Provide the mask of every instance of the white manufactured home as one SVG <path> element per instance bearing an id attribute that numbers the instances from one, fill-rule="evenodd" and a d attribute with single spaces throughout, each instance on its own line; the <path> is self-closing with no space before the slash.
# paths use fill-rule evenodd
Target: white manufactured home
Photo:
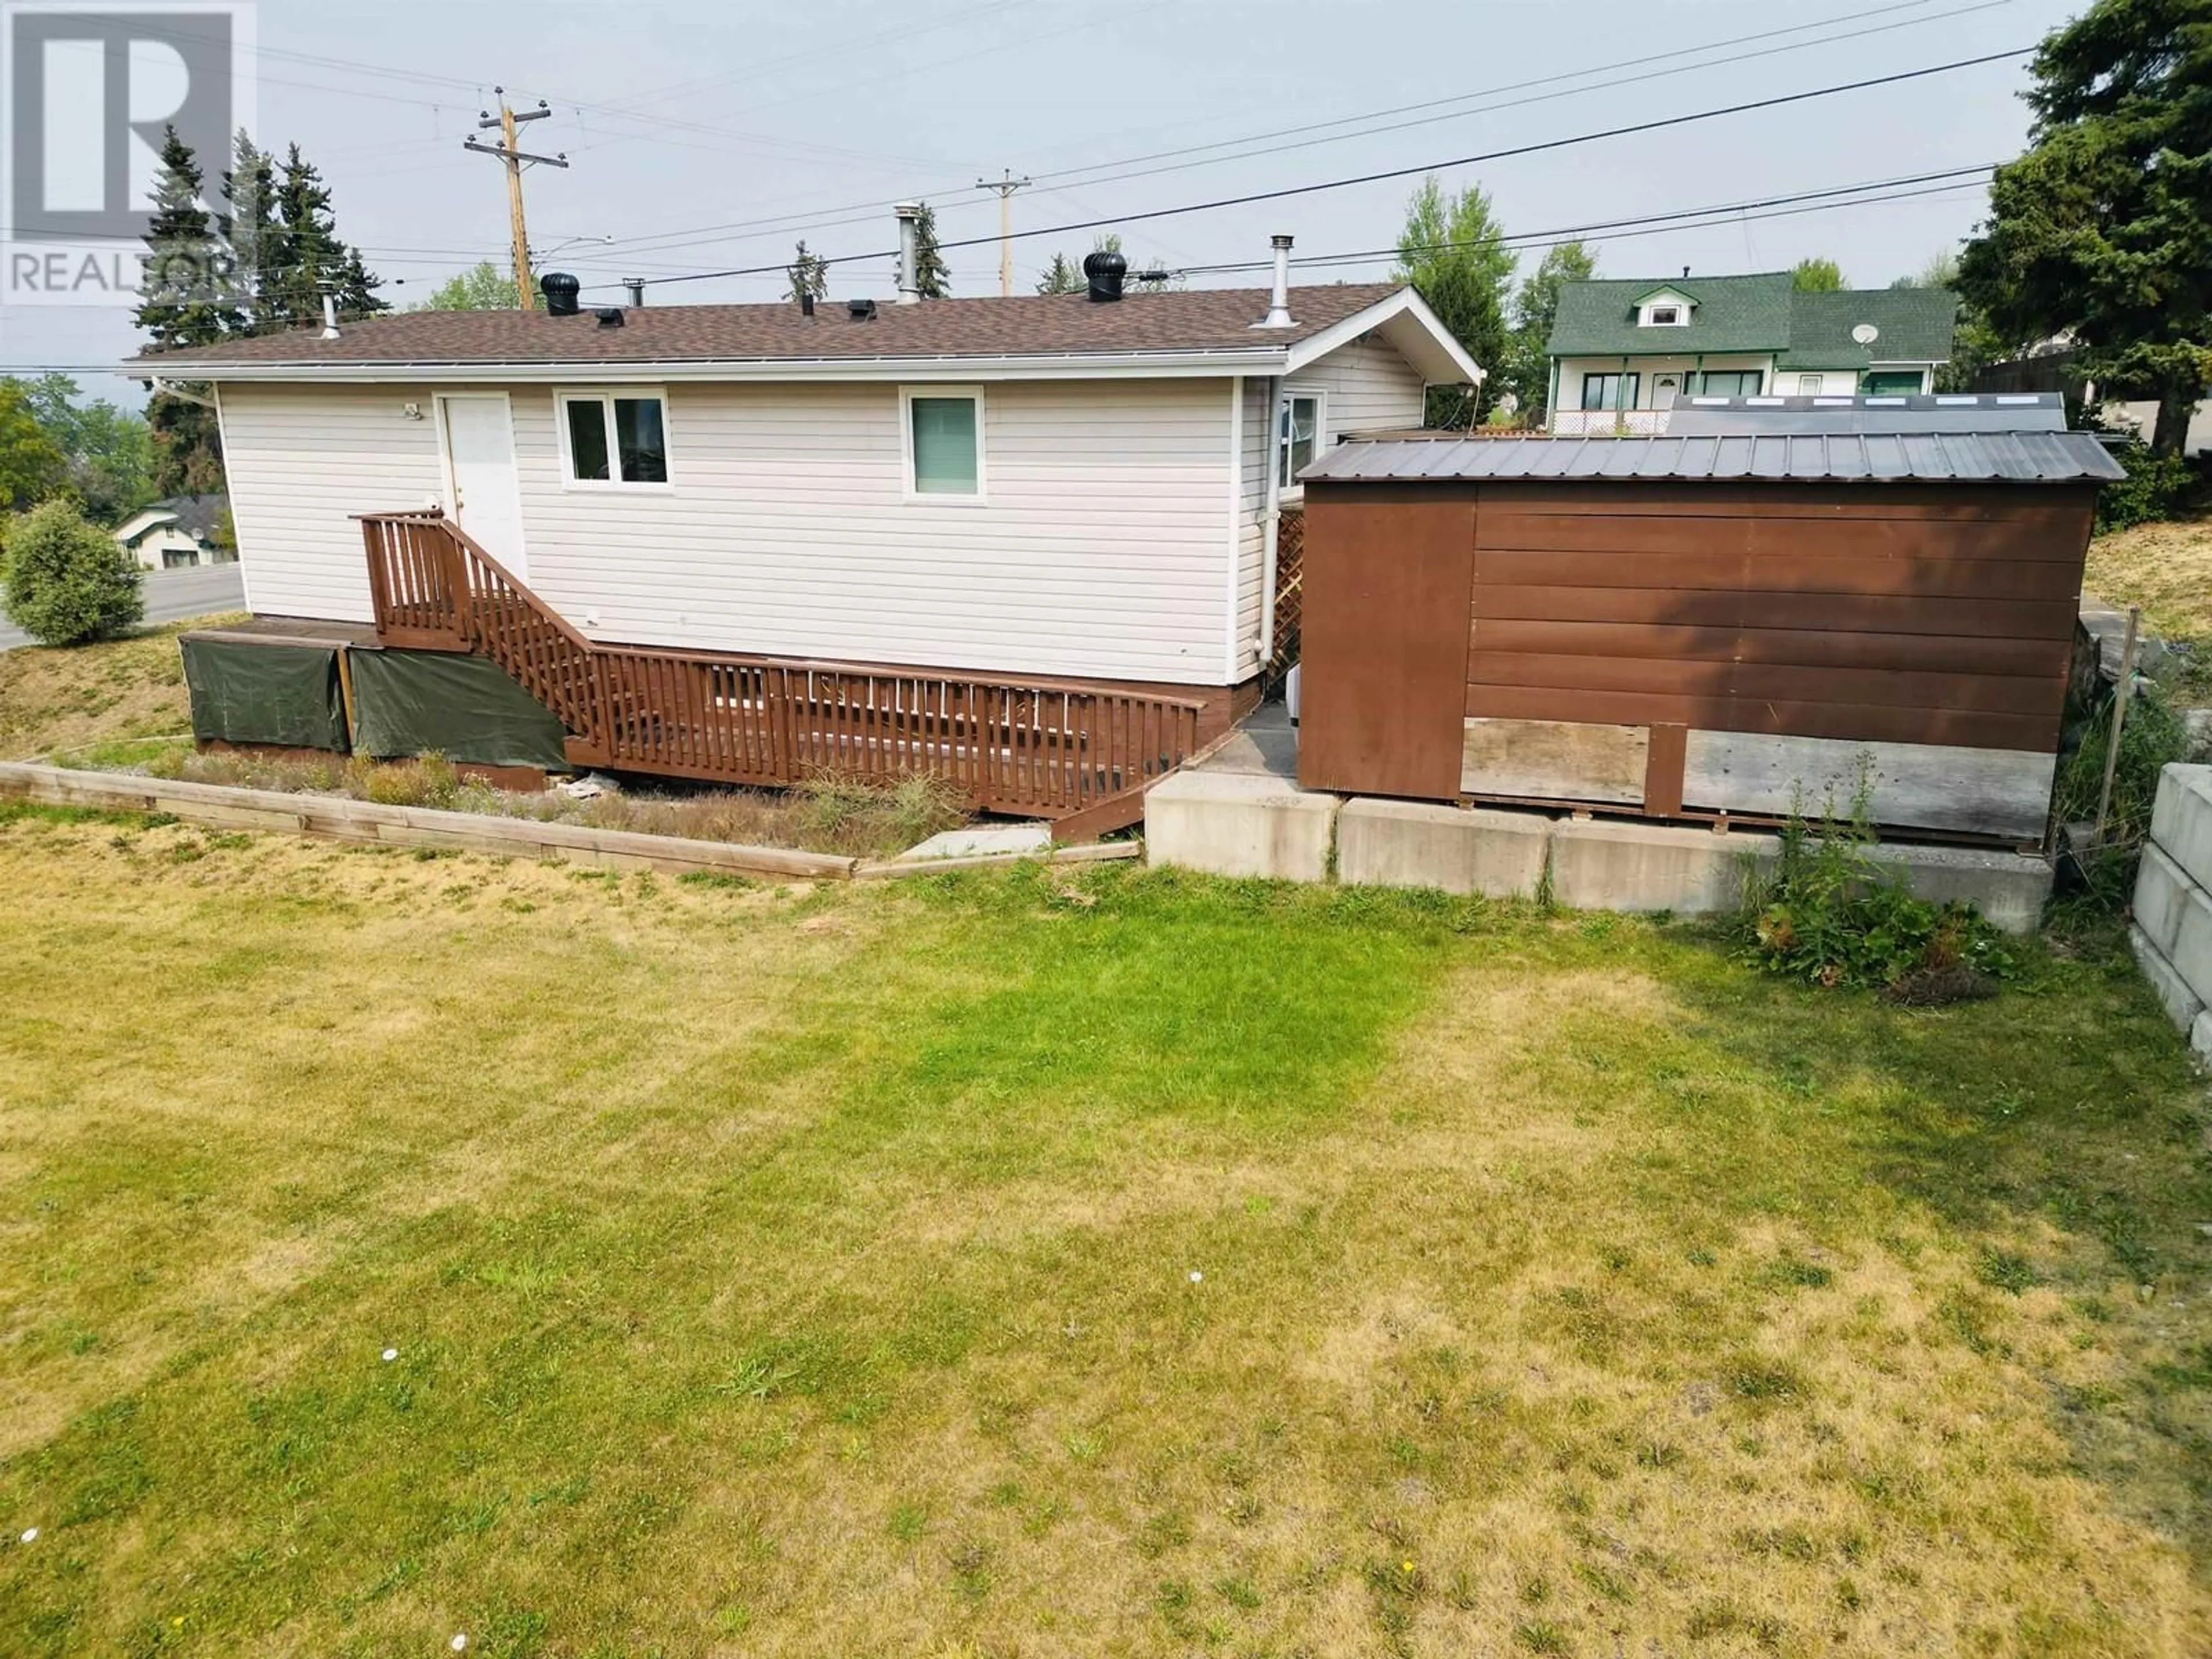
<path id="1" fill-rule="evenodd" d="M 1299 471 L 1344 434 L 1419 427 L 1427 386 L 1479 381 L 1483 373 L 1408 286 L 1287 287 L 1281 256 L 1274 289 L 1123 293 L 1118 256 L 1093 256 L 1090 291 L 1053 297 L 594 309 L 576 307 L 574 279 L 548 278 L 546 312 L 416 313 L 137 359 L 133 372 L 214 388 L 249 607 L 258 615 L 373 626 L 394 644 L 426 632 L 397 614 L 411 554 L 380 574 L 377 519 L 436 514 L 533 605 L 590 649 L 635 647 L 987 677 L 1046 687 L 1145 688 L 1200 705 L 1201 729 L 1218 728 L 1270 655 L 1276 526 Z"/>

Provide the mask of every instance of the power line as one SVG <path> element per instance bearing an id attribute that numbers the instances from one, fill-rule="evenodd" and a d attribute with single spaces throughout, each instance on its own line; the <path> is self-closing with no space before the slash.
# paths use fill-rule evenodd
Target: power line
<path id="1" fill-rule="evenodd" d="M 1560 149 L 1600 141 L 1664 131 L 1717 118 L 1776 108 L 1881 87 L 1907 83 L 1938 75 L 2026 56 L 2036 49 L 2033 46 L 1977 56 L 1869 78 L 1471 155 L 1324 181 L 1012 233 L 1016 238 L 1057 235 L 1288 198 Z M 781 265 L 739 268 L 658 278 L 662 284 L 764 274 Z M 892 257 L 889 251 L 830 257 L 827 264 L 840 264 Z M 940 243 L 945 250 L 985 244 L 998 239 L 982 236 Z"/>
<path id="2" fill-rule="evenodd" d="M 1419 252 L 1453 252 L 1608 234 L 1625 228 L 1648 227 L 1638 234 L 1674 228 L 1669 222 L 1710 218 L 1715 222 L 1733 222 L 1732 216 L 1751 210 L 1819 201 L 1837 209 L 1941 191 L 1905 190 L 1902 187 L 1978 179 L 1995 170 L 1995 162 L 1941 171 L 1680 210 L 1595 222 L 1535 232 L 1504 233 L 1492 237 L 1423 245 Z M 1407 250 L 1396 246 L 1300 257 L 1291 261 L 1295 267 L 1328 266 L 1401 258 Z M 1260 260 L 1176 267 L 1178 276 L 1212 275 L 1272 269 L 1272 261 Z M 1956 190 L 1970 186 L 1954 182 L 1941 185 L 1942 189 Z M 1890 191 L 1898 193 L 1869 197 L 1865 192 Z"/>
<path id="3" fill-rule="evenodd" d="M 1907 0 L 1903 3 L 1780 30 L 1764 31 L 1680 49 L 1656 59 L 1626 60 L 1457 94 L 1453 98 L 1370 112 L 1334 121 L 1223 140 L 1215 143 L 1096 163 L 1042 176 L 1041 182 L 1073 179 L 1076 174 L 1103 173 L 1081 181 L 1087 187 L 1181 169 L 1176 167 L 1117 172 L 1112 169 L 1139 168 L 1145 162 L 1209 149 L 1220 149 L 1334 126 L 1346 126 L 1451 103 L 1464 103 L 1569 80 L 1581 81 L 1619 69 L 1701 53 L 1923 7 L 1931 0 Z M 712 245 L 715 241 L 738 241 L 797 231 L 811 231 L 876 222 L 881 212 L 880 202 L 866 202 L 633 237 L 617 242 L 617 248 L 640 253 L 668 252 L 679 247 Z M 1473 116 L 1595 92 L 1654 78 L 1650 74 L 1638 74 L 1612 81 L 1601 81 L 1500 105 L 1486 106 L 1385 128 L 1364 128 L 1306 143 L 1247 150 L 1214 159 L 1224 161 L 1247 159 L 1328 143 L 1346 142 L 1381 131 Z M 1984 0 L 1981 3 L 1924 17 L 1914 17 L 1850 33 L 1682 66 L 1689 70 L 1709 69 L 1893 31 L 2010 3 L 2007 0 Z M 908 195 L 921 199 L 964 193 L 967 186 L 948 185 L 939 190 L 908 191 Z M 826 218 L 826 215 L 848 215 L 851 217 Z M 714 232 L 753 234 L 718 235 Z M 1188 166 L 1212 165 L 1203 161 Z M 1680 74 L 1681 67 L 1666 73 Z"/>

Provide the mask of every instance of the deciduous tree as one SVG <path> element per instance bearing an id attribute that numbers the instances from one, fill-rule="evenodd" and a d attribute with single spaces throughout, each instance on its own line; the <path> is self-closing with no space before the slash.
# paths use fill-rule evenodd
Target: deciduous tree
<path id="1" fill-rule="evenodd" d="M 1838 264 L 1834 260 L 1820 257 L 1808 257 L 1797 262 L 1791 272 L 1793 289 L 1802 292 L 1833 292 L 1845 288 L 1845 279 Z"/>
<path id="2" fill-rule="evenodd" d="M 1560 288 L 1567 283 L 1590 280 L 1596 270 L 1596 252 L 1577 240 L 1560 244 L 1547 250 L 1534 272 L 1523 281 L 1515 300 L 1515 323 L 1504 380 L 1519 401 L 1519 412 L 1528 425 L 1541 425 L 1547 416 L 1550 385 L 1549 342 L 1556 316 Z"/>
<path id="3" fill-rule="evenodd" d="M 450 278 L 433 290 L 427 301 L 409 308 L 418 311 L 471 311 L 517 309 L 518 289 L 513 274 L 489 258 Z"/>
<path id="4" fill-rule="evenodd" d="M 1432 391 L 1426 417 L 1431 426 L 1472 426 L 1502 386 L 1500 372 L 1508 363 L 1507 299 L 1517 259 L 1505 246 L 1486 192 L 1472 183 L 1455 197 L 1448 196 L 1434 175 L 1425 179 L 1409 201 L 1394 278 L 1412 284 L 1492 380 L 1473 397 L 1454 388 Z"/>

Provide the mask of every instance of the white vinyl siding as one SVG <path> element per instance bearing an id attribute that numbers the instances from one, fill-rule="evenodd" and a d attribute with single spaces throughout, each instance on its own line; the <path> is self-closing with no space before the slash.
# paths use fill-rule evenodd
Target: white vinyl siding
<path id="1" fill-rule="evenodd" d="M 1365 432 L 1419 428 L 1425 420 L 1425 387 L 1419 372 L 1385 340 L 1372 333 L 1309 364 L 1290 377 L 1296 389 L 1314 388 L 1327 393 L 1323 448 L 1342 436 Z"/>
<path id="2" fill-rule="evenodd" d="M 441 502 L 444 485 L 431 389 L 398 386 L 327 387 L 231 384 L 219 396 L 230 495 L 249 603 L 256 613 L 360 623 L 373 621 L 362 528 L 349 515 L 365 512 L 418 509 Z M 404 410 L 411 403 L 422 417 L 411 420 Z"/>
<path id="3" fill-rule="evenodd" d="M 1228 382 L 1224 380 L 994 383 L 983 403 L 989 499 L 909 497 L 896 385 L 678 385 L 669 387 L 669 419 L 679 451 L 673 489 L 641 496 L 562 491 L 550 393 L 513 389 L 532 587 L 572 622 L 602 640 L 994 672 L 1217 684 L 1223 672 Z"/>
<path id="4" fill-rule="evenodd" d="M 1249 378 L 1244 383 L 1241 446 L 1237 642 L 1239 672 L 1247 674 L 1256 667 L 1255 643 L 1261 631 L 1265 550 L 1265 520 L 1267 501 L 1267 470 L 1273 459 L 1270 426 L 1270 394 L 1273 382 L 1266 378 Z"/>

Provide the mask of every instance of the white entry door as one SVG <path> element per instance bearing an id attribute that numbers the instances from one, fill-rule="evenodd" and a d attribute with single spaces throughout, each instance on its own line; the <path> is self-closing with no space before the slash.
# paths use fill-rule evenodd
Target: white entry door
<path id="1" fill-rule="evenodd" d="M 460 527 L 519 577 L 526 577 L 521 510 L 510 406 L 506 394 L 453 394 L 440 398 L 445 428 L 452 512 Z"/>

